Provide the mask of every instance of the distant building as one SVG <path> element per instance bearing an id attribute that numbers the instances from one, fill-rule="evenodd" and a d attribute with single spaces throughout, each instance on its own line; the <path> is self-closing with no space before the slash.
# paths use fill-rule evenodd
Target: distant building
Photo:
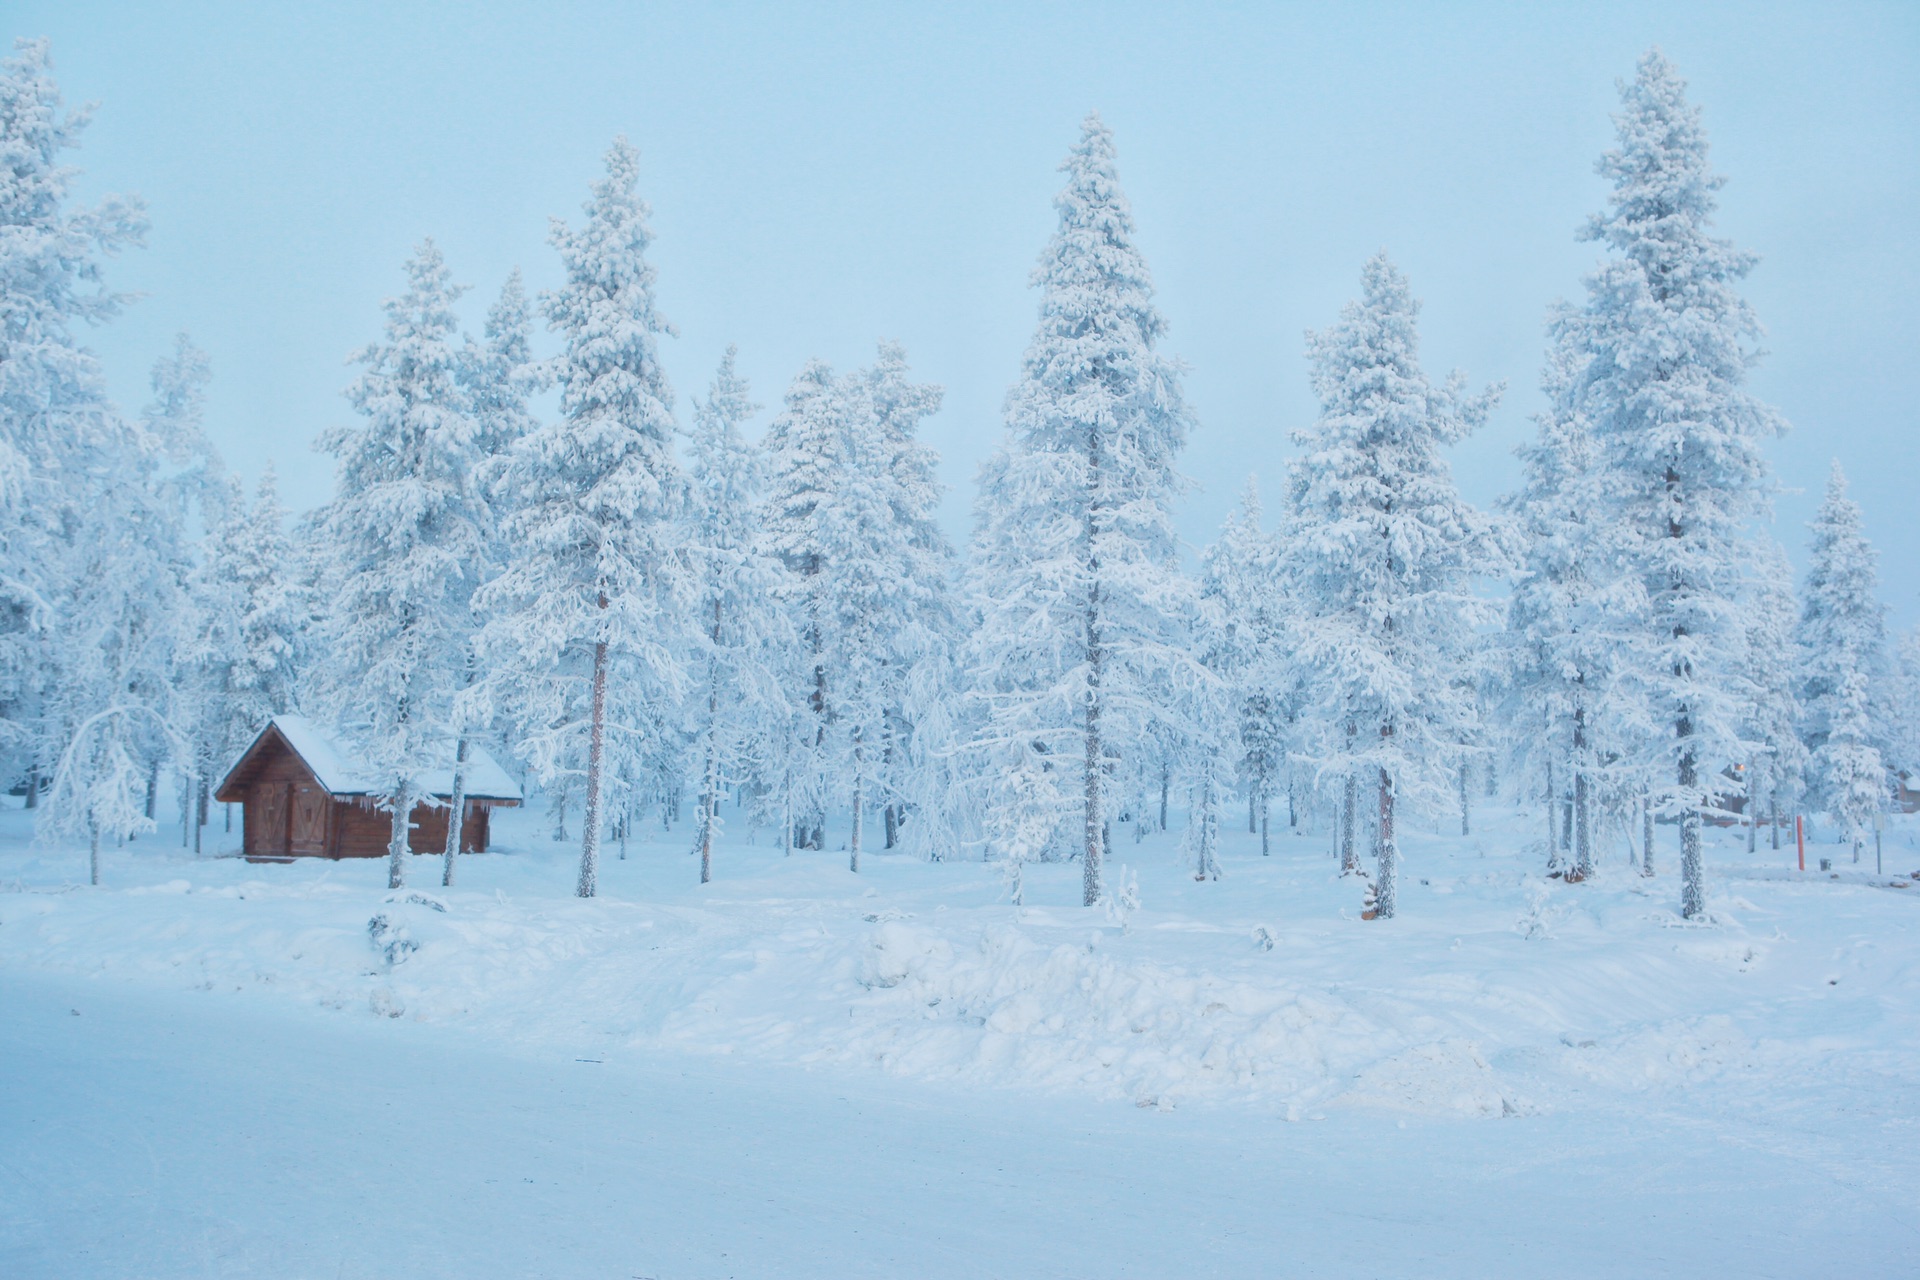
<path id="1" fill-rule="evenodd" d="M 273 718 L 222 779 L 214 794 L 217 801 L 243 805 L 243 851 L 249 859 L 285 859 L 297 856 L 341 858 L 385 856 L 391 837 L 392 816 L 378 807 L 383 789 L 371 781 L 370 770 L 306 717 L 284 714 Z M 469 746 L 461 845 L 464 852 L 485 852 L 489 842 L 491 809 L 521 804 L 522 790 L 488 753 Z M 415 853 L 443 853 L 447 838 L 453 771 L 449 764 L 440 762 L 418 778 L 424 798 L 412 808 L 409 847 Z"/>
<path id="2" fill-rule="evenodd" d="M 1902 772 L 1895 775 L 1893 799 L 1898 811 L 1905 813 L 1920 812 L 1920 786 L 1916 785 L 1920 780 L 1908 773 Z"/>

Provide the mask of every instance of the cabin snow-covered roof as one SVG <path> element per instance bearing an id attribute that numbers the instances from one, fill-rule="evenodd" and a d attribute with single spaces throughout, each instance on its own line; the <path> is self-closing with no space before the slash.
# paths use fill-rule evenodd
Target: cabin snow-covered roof
<path id="1" fill-rule="evenodd" d="M 380 795 L 388 789 L 355 754 L 334 736 L 303 715 L 283 714 L 272 717 L 270 724 L 310 769 L 323 788 L 335 796 Z M 465 794 L 469 799 L 519 802 L 523 798 L 520 787 L 487 751 L 471 743 L 465 769 Z M 453 787 L 455 745 L 448 741 L 415 777 L 415 784 L 425 795 L 450 799 Z M 233 767 L 238 769 L 253 752 L 258 736 Z"/>

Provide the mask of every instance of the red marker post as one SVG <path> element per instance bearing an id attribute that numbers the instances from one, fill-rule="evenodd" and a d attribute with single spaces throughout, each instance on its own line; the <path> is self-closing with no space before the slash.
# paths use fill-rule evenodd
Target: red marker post
<path id="1" fill-rule="evenodd" d="M 1802 815 L 1796 815 L 1795 821 L 1796 833 L 1796 843 L 1798 854 L 1798 869 L 1803 873 L 1805 869 L 1804 824 Z"/>

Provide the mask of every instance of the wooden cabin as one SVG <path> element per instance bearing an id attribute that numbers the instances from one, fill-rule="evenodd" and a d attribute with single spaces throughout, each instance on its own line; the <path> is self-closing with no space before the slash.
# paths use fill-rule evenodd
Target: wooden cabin
<path id="1" fill-rule="evenodd" d="M 1893 782 L 1893 803 L 1898 812 L 1910 814 L 1920 812 L 1920 777 L 1904 772 L 1896 773 Z"/>
<path id="2" fill-rule="evenodd" d="M 303 716 L 275 716 L 223 777 L 214 794 L 217 801 L 243 805 L 243 853 L 251 860 L 281 860 L 303 855 L 336 858 L 386 856 L 391 835 L 391 814 L 380 808 L 381 790 L 370 782 L 370 772 L 332 737 Z M 469 747 L 461 846 L 464 852 L 485 852 L 489 842 L 491 809 L 518 805 L 523 797 L 517 784 L 486 751 Z M 453 751 L 449 746 L 443 760 L 423 772 L 420 782 L 426 797 L 414 805 L 410 820 L 409 847 L 414 853 L 439 853 L 445 850 L 450 814 Z"/>

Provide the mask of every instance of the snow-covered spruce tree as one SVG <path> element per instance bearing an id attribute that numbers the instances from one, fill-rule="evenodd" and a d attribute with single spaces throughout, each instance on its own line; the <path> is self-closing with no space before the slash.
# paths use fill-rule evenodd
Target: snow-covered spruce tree
<path id="1" fill-rule="evenodd" d="M 887 848 L 898 846 L 909 814 L 916 816 L 906 837 L 923 855 L 940 858 L 954 851 L 953 827 L 947 801 L 952 792 L 954 666 L 960 631 L 952 586 L 957 558 L 936 516 L 943 489 L 937 478 L 938 455 L 917 435 L 921 421 L 939 410 L 942 388 L 910 381 L 905 350 L 896 342 L 881 342 L 875 364 L 862 372 L 864 405 L 871 419 L 871 450 L 882 464 L 891 522 L 881 550 L 891 564 L 883 570 L 897 582 L 895 597 L 879 621 L 884 637 L 882 752 L 877 772 Z"/>
<path id="2" fill-rule="evenodd" d="M 1852 846 L 1855 862 L 1874 816 L 1886 803 L 1888 783 L 1879 743 L 1883 740 L 1876 714 L 1885 673 L 1885 612 L 1877 597 L 1876 553 L 1864 537 L 1859 506 L 1847 496 L 1846 478 L 1835 460 L 1822 505 L 1810 525 L 1813 535 L 1798 636 L 1800 659 L 1799 697 L 1803 716 L 1803 738 L 1809 751 L 1814 800 L 1832 816 Z"/>
<path id="3" fill-rule="evenodd" d="M 894 613 L 902 595 L 913 596 L 913 585 L 899 581 L 902 549 L 892 503 L 889 446 L 861 379 L 855 378 L 842 390 L 842 449 L 832 491 L 817 513 L 816 524 L 822 554 L 819 578 L 835 762 L 850 791 L 849 867 L 857 873 L 864 842 L 865 814 L 881 771 L 889 711 L 890 678 L 904 663 L 899 643 L 901 617 Z"/>
<path id="4" fill-rule="evenodd" d="M 1619 778 L 1627 742 L 1646 739 L 1648 725 L 1635 718 L 1643 704 L 1620 687 L 1619 669 L 1645 648 L 1639 584 L 1613 569 L 1612 531 L 1601 508 L 1596 446 L 1578 400 L 1584 358 L 1563 339 L 1550 351 L 1542 382 L 1549 406 L 1536 417 L 1537 438 L 1517 450 L 1523 469 L 1522 488 L 1502 503 L 1525 550 L 1508 604 L 1504 711 L 1511 767 L 1519 777 L 1546 780 L 1549 864 L 1576 881 L 1589 877 L 1594 869 L 1595 811 L 1604 792 L 1637 792 L 1640 780 Z M 1569 866 L 1560 868 L 1562 792 L 1570 792 L 1572 837 Z"/>
<path id="5" fill-rule="evenodd" d="M 456 380 L 465 394 L 474 429 L 468 491 L 478 523 L 492 536 L 484 558 L 473 567 L 475 588 L 509 558 L 502 539 L 503 517 L 515 498 L 506 482 L 511 451 L 535 425 L 526 405 L 527 393 L 541 381 L 530 365 L 531 312 L 518 269 L 514 268 L 488 312 L 481 342 L 466 341 Z M 455 750 L 448 827 L 443 853 L 443 885 L 452 886 L 464 837 L 466 771 L 474 738 L 497 728 L 500 715 L 476 720 L 488 699 L 473 688 L 478 677 L 477 634 L 467 651 L 468 665 L 451 716 Z"/>
<path id="6" fill-rule="evenodd" d="M 1378 815 L 1372 916 L 1391 919 L 1396 910 L 1396 809 L 1401 799 L 1446 801 L 1473 725 L 1475 704 L 1456 675 L 1465 661 L 1476 627 L 1497 617 L 1497 610 L 1471 592 L 1473 576 L 1503 571 L 1506 558 L 1496 524 L 1460 499 L 1441 451 L 1483 422 L 1500 389 L 1467 398 L 1458 373 L 1443 387 L 1432 386 L 1418 364 L 1415 302 L 1405 279 L 1382 253 L 1364 269 L 1362 299 L 1347 306 L 1335 326 L 1309 337 L 1309 351 L 1321 412 L 1315 424 L 1294 434 L 1304 453 L 1291 467 L 1287 572 L 1298 598 L 1298 660 L 1307 673 L 1307 751 L 1323 774 L 1359 781 L 1374 792 Z"/>
<path id="7" fill-rule="evenodd" d="M 1744 670 L 1747 698 L 1741 732 L 1750 744 L 1747 772 L 1748 852 L 1754 850 L 1758 823 L 1764 818 L 1770 823 L 1772 847 L 1779 848 L 1781 811 L 1796 803 L 1804 785 L 1807 756 L 1800 734 L 1800 709 L 1795 690 L 1798 667 L 1795 634 L 1798 611 L 1792 571 L 1783 548 L 1771 537 L 1759 538 L 1745 608 Z"/>
<path id="8" fill-rule="evenodd" d="M 491 541 L 485 511 L 473 488 L 476 434 L 468 397 L 458 382 L 460 359 L 453 304 L 459 295 L 438 249 L 427 240 L 407 263 L 408 290 L 386 303 L 385 337 L 355 353 L 363 371 L 346 392 L 362 423 L 324 432 L 318 447 L 337 458 L 336 494 L 318 521 L 332 565 L 324 618 L 325 658 L 313 671 L 314 709 L 362 750 L 392 815 L 388 878 L 395 889 L 404 884 L 412 808 L 422 799 L 419 778 L 443 749 L 452 726 L 453 700 L 463 687 L 473 630 L 471 596 Z"/>
<path id="9" fill-rule="evenodd" d="M 1263 855 L 1270 852 L 1269 805 L 1284 765 L 1286 742 L 1282 720 L 1285 598 L 1275 538 L 1261 529 L 1262 509 L 1256 481 L 1249 477 L 1239 507 L 1229 513 L 1218 540 L 1201 556 L 1200 595 L 1208 603 L 1205 658 L 1230 695 L 1224 718 L 1237 732 L 1235 756 L 1248 803 L 1248 831 L 1260 835 Z"/>
<path id="10" fill-rule="evenodd" d="M 192 741 L 194 771 L 203 783 L 231 764 L 272 715 L 294 709 L 301 621 L 296 601 L 290 552 L 275 474 L 270 464 L 260 479 L 252 507 L 235 502 L 224 520 L 209 530 L 188 583 L 189 604 L 182 617 L 189 625 L 177 653 L 183 688 L 193 702 Z M 193 799 L 196 832 L 205 820 L 199 809 L 206 788 L 202 785 Z"/>
<path id="11" fill-rule="evenodd" d="M 826 592 L 826 549 L 820 534 L 820 513 L 832 503 L 843 459 L 845 407 L 840 383 L 826 363 L 811 359 L 787 389 L 783 410 L 769 428 L 764 446 L 772 472 L 762 516 L 764 550 L 784 567 L 779 593 L 796 637 L 787 672 L 788 698 L 796 710 L 783 754 L 782 790 L 791 842 L 805 848 L 824 848 L 831 726 L 831 611 Z"/>
<path id="12" fill-rule="evenodd" d="M 1707 136 L 1673 66 L 1655 49 L 1641 59 L 1633 83 L 1623 84 L 1617 146 L 1602 157 L 1597 169 L 1614 184 L 1608 210 L 1590 221 L 1583 235 L 1606 245 L 1610 256 L 1587 278 L 1585 304 L 1556 323 L 1556 336 L 1585 357 L 1579 403 L 1598 445 L 1608 511 L 1623 559 L 1645 593 L 1643 663 L 1630 677 L 1646 692 L 1648 715 L 1668 727 L 1657 759 L 1671 780 L 1653 798 L 1680 825 L 1684 917 L 1697 918 L 1706 908 L 1700 825 L 1723 789 L 1722 770 L 1742 758 L 1739 583 L 1750 552 L 1749 525 L 1767 510 L 1769 482 L 1760 442 L 1785 428 L 1780 417 L 1744 391 L 1758 322 L 1735 288 L 1756 260 L 1708 233 L 1720 179 L 1709 169 Z"/>
<path id="13" fill-rule="evenodd" d="M 695 651 L 705 670 L 695 713 L 701 756 L 696 835 L 702 884 L 711 880 L 713 848 L 722 827 L 720 804 L 726 788 L 743 780 L 748 764 L 777 753 L 779 742 L 767 743 L 768 729 L 781 734 L 789 719 L 780 661 L 793 638 L 778 602 L 781 566 L 765 552 L 760 539 L 758 498 L 766 467 L 758 450 L 742 435 L 741 427 L 757 410 L 735 365 L 737 350 L 729 346 L 704 401 L 696 403 L 689 448 L 691 488 L 689 549 L 699 597 L 700 647 Z"/>
<path id="14" fill-rule="evenodd" d="M 1889 725 L 1887 736 L 1887 762 L 1912 790 L 1920 779 L 1920 625 L 1901 633 L 1898 639 L 1888 693 Z"/>
<path id="15" fill-rule="evenodd" d="M 1078 818 L 1084 902 L 1101 900 L 1108 776 L 1128 768 L 1150 726 L 1180 718 L 1179 694 L 1209 681 L 1184 634 L 1193 590 L 1179 570 L 1170 503 L 1183 484 L 1174 467 L 1189 426 L 1176 363 L 1157 348 L 1166 324 L 1153 304 L 1150 278 L 1116 174 L 1112 134 L 1091 114 L 1064 165 L 1067 183 L 1055 201 L 1060 223 L 1032 277 L 1042 293 L 1039 324 L 1006 405 L 1007 439 L 983 474 L 969 576 L 980 622 L 965 658 L 974 694 L 984 705 L 982 738 L 993 846 L 1013 860 L 1040 856 L 1065 840 L 1067 824 Z"/>
<path id="16" fill-rule="evenodd" d="M 188 737 L 196 709 L 190 690 L 182 687 L 179 651 L 190 601 L 185 588 L 189 554 L 184 528 L 189 515 L 208 515 L 227 506 L 229 482 L 198 427 L 207 369 L 204 356 L 182 334 L 173 355 L 157 362 L 151 379 L 155 397 L 136 425 L 115 421 L 114 441 L 97 469 L 68 477 L 87 502 L 78 520 L 70 610 L 56 629 L 57 690 L 52 701 L 64 745 L 48 805 L 48 831 L 89 836 L 93 881 L 98 884 L 98 845 L 103 835 L 123 839 L 152 828 L 160 770 L 169 761 L 193 770 Z"/>
<path id="17" fill-rule="evenodd" d="M 241 506 L 241 490 L 202 431 L 206 390 L 212 374 L 207 356 L 183 333 L 176 335 L 174 352 L 157 361 L 149 377 L 154 397 L 141 413 L 141 425 L 159 461 L 155 481 L 182 543 L 182 564 L 203 562 L 206 538 Z M 218 629 L 218 619 L 206 611 L 212 604 L 197 568 L 188 570 L 178 608 L 171 620 L 175 727 L 188 745 L 179 765 L 184 842 L 199 848 L 197 834 L 205 821 L 213 772 L 221 763 L 202 731 L 215 691 L 204 679 L 198 652 L 210 632 Z M 157 737 L 150 753 L 146 817 L 153 818 L 163 747 Z M 185 552 L 189 528 L 203 529 L 199 558 Z"/>
<path id="18" fill-rule="evenodd" d="M 866 840 L 866 810 L 878 803 L 892 839 L 904 799 L 930 800 L 906 775 L 938 730 L 953 628 L 947 582 L 951 557 L 932 517 L 938 493 L 931 453 L 914 437 L 919 419 L 938 405 L 939 390 L 908 381 L 904 353 L 894 344 L 882 344 L 876 366 L 841 379 L 817 361 L 808 365 L 789 392 L 787 408 L 768 434 L 775 472 L 767 510 L 767 545 L 785 567 L 783 593 L 791 608 L 804 667 L 795 683 L 810 728 L 803 755 L 810 808 L 801 811 L 801 844 L 821 844 L 826 800 L 851 793 L 850 863 L 856 867 Z"/>
<path id="19" fill-rule="evenodd" d="M 1189 628 L 1197 654 L 1214 679 L 1190 693 L 1182 775 L 1189 794 L 1188 819 L 1181 846 L 1197 881 L 1220 880 L 1219 839 L 1226 806 L 1231 764 L 1239 754 L 1236 741 L 1240 718 L 1237 713 L 1247 701 L 1245 679 L 1250 664 L 1242 647 L 1244 624 L 1231 613 L 1227 598 L 1219 592 L 1219 556 L 1204 559 L 1201 587 Z"/>
<path id="20" fill-rule="evenodd" d="M 487 671 L 480 711 L 504 706 L 512 690 L 520 752 L 546 787 L 583 768 L 586 772 L 579 896 L 595 895 L 607 754 L 657 735 L 686 695 L 686 631 L 696 598 L 681 536 L 688 486 L 672 454 L 672 393 L 657 354 L 658 336 L 674 332 L 655 307 L 647 204 L 637 193 L 638 153 L 621 137 L 606 154 L 606 176 L 593 184 L 585 225 L 576 230 L 556 221 L 551 237 L 566 270 L 566 283 L 542 299 L 546 319 L 565 347 L 546 367 L 561 389 L 560 417 L 529 432 L 515 450 L 507 479 L 515 504 L 504 525 L 511 556 L 501 574 L 481 590 L 478 603 L 490 614 L 482 639 Z"/>
<path id="21" fill-rule="evenodd" d="M 175 515 L 188 524 L 196 521 L 205 530 L 226 519 L 242 494 L 203 431 L 206 388 L 212 377 L 209 359 L 184 332 L 176 335 L 174 351 L 156 362 L 149 377 L 154 399 L 143 409 L 141 422 L 163 461 L 159 484 L 174 506 Z"/>
<path id="22" fill-rule="evenodd" d="M 79 171 L 63 162 L 63 153 L 77 146 L 91 114 L 88 108 L 65 111 L 51 69 L 47 40 L 16 40 L 14 56 L 0 63 L 0 468 L 5 474 L 7 502 L 0 503 L 0 760 L 11 782 L 24 779 L 30 807 L 66 744 L 67 725 L 47 720 L 60 669 L 55 652 L 57 627 L 73 606 L 82 568 L 77 540 L 93 494 L 86 480 L 118 466 L 124 430 L 107 401 L 98 361 L 80 342 L 76 329 L 112 319 L 127 299 L 104 286 L 102 259 L 143 239 L 146 223 L 139 201 L 112 196 L 91 207 L 76 207 L 71 194 Z"/>

